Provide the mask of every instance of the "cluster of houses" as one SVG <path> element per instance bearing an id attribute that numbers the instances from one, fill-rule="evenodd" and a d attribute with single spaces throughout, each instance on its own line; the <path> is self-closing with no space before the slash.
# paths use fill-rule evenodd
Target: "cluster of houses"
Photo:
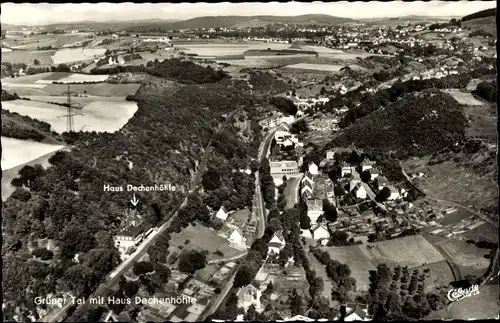
<path id="1" fill-rule="evenodd" d="M 232 248 L 243 251 L 246 250 L 253 240 L 257 225 L 257 219 L 255 215 L 251 215 L 249 221 L 241 221 L 230 216 L 232 212 L 228 212 L 224 206 L 221 206 L 219 210 L 212 217 L 223 222 L 223 228 L 219 230 L 217 234 L 222 237 L 228 240 Z"/>

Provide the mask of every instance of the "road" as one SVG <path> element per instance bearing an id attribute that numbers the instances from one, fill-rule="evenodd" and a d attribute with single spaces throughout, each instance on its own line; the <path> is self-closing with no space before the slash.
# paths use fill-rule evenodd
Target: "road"
<path id="1" fill-rule="evenodd" d="M 248 251 L 246 251 L 242 253 L 235 256 L 218 259 L 208 261 L 207 264 L 213 264 L 225 262 L 235 261 L 242 258 L 248 254 Z"/>
<path id="2" fill-rule="evenodd" d="M 284 192 L 285 198 L 287 202 L 286 208 L 289 209 L 293 208 L 299 201 L 299 190 L 300 182 L 302 178 L 303 174 L 300 174 L 300 176 L 292 178 L 290 178 L 287 182 Z"/>
<path id="3" fill-rule="evenodd" d="M 198 321 L 205 321 L 208 316 L 214 313 L 219 307 L 228 294 L 232 289 L 233 287 L 234 279 L 238 270 L 238 268 L 236 268 L 229 279 L 224 288 L 217 296 L 212 302 L 212 304 L 207 312 L 202 315 L 200 320 Z"/>

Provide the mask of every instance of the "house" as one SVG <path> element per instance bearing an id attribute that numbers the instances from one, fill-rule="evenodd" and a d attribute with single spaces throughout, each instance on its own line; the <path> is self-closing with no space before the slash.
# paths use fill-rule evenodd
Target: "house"
<path id="1" fill-rule="evenodd" d="M 335 152 L 333 151 L 327 151 L 326 154 L 326 158 L 330 160 L 333 160 L 334 158 Z"/>
<path id="2" fill-rule="evenodd" d="M 254 305 L 257 311 L 262 311 L 260 299 L 263 293 L 256 287 L 252 284 L 242 287 L 237 294 L 238 302 L 238 308 L 242 308 L 246 311 L 251 305 Z"/>
<path id="3" fill-rule="evenodd" d="M 379 175 L 380 177 L 380 172 L 376 167 L 372 167 L 370 170 L 371 177 L 370 180 L 375 180 Z"/>
<path id="4" fill-rule="evenodd" d="M 301 181 L 302 185 L 303 184 L 307 181 L 308 182 L 310 182 L 311 186 L 314 184 L 314 180 L 313 182 L 314 176 L 308 171 L 306 171 Z"/>
<path id="5" fill-rule="evenodd" d="M 365 186 L 362 184 L 365 184 L 360 182 L 358 183 L 357 183 L 353 190 L 353 192 L 357 198 L 365 199 L 367 196 L 367 191 Z"/>
<path id="6" fill-rule="evenodd" d="M 289 176 L 294 176 L 298 175 L 299 171 L 298 169 L 298 165 L 296 161 L 274 161 L 270 162 L 270 172 L 273 177 L 279 178 L 281 179 L 284 175 Z"/>
<path id="7" fill-rule="evenodd" d="M 268 254 L 274 254 L 279 255 L 280 251 L 285 247 L 286 243 L 282 233 L 280 232 L 276 232 L 271 240 L 269 241 L 268 246 Z"/>
<path id="8" fill-rule="evenodd" d="M 342 167 L 341 172 L 341 177 L 343 177 L 347 175 L 348 174 L 352 174 L 352 172 L 353 168 L 350 166 L 346 164 L 345 163 Z"/>
<path id="9" fill-rule="evenodd" d="M 313 238 L 312 234 L 310 230 L 301 230 L 301 236 L 309 239 L 313 239 Z"/>
<path id="10" fill-rule="evenodd" d="M 315 321 L 314 319 L 301 315 L 296 315 L 294 316 L 289 318 L 285 318 L 284 320 L 285 322 L 292 321 L 292 322 L 297 321 L 311 322 Z"/>
<path id="11" fill-rule="evenodd" d="M 330 238 L 330 234 L 328 230 L 325 226 L 321 225 L 319 225 L 317 226 L 311 230 L 313 235 L 313 239 L 316 240 L 323 240 L 328 239 Z"/>
<path id="12" fill-rule="evenodd" d="M 349 192 L 353 191 L 356 186 L 360 183 L 361 183 L 361 179 L 357 178 L 354 178 L 349 181 Z"/>
<path id="13" fill-rule="evenodd" d="M 134 246 L 137 246 L 145 238 L 151 234 L 154 230 L 150 224 L 144 222 L 143 224 L 137 225 L 133 224 L 116 234 L 113 239 L 115 247 L 118 249 L 123 259 L 125 257 L 127 252 Z"/>
<path id="14" fill-rule="evenodd" d="M 308 166 L 308 168 L 309 172 L 313 175 L 318 175 L 318 166 L 313 162 L 311 162 Z"/>
<path id="15" fill-rule="evenodd" d="M 368 307 L 367 305 L 355 304 L 347 304 L 346 307 L 346 314 L 344 320 L 345 321 L 349 322 L 350 321 L 371 321 L 373 318 L 373 316 L 368 314 Z"/>
<path id="16" fill-rule="evenodd" d="M 400 198 L 400 194 L 398 190 L 398 189 L 393 186 L 388 186 L 391 192 L 390 196 L 389 196 L 388 200 L 395 200 L 399 198 Z"/>
<path id="17" fill-rule="evenodd" d="M 309 181 L 305 181 L 303 184 L 301 191 L 301 195 L 304 200 L 306 200 L 310 198 L 313 194 L 313 189 L 312 185 Z"/>
<path id="18" fill-rule="evenodd" d="M 312 225 L 316 224 L 318 218 L 324 213 L 323 208 L 323 201 L 319 199 L 313 199 L 311 200 L 307 200 L 306 204 L 307 206 L 307 215 L 310 219 Z"/>
<path id="19" fill-rule="evenodd" d="M 382 190 L 385 186 L 386 187 L 390 185 L 388 180 L 383 176 L 378 176 L 377 179 L 378 190 Z"/>
<path id="20" fill-rule="evenodd" d="M 362 162 L 361 165 L 361 169 L 362 173 L 364 171 L 372 168 L 374 164 L 375 163 L 371 161 L 367 159 L 367 160 Z"/>
<path id="21" fill-rule="evenodd" d="M 237 228 L 233 230 L 228 239 L 230 243 L 231 246 L 237 249 L 242 250 L 246 249 L 247 248 L 246 243 L 246 239 L 243 234 L 243 233 L 240 228 Z"/>
<path id="22" fill-rule="evenodd" d="M 281 144 L 287 139 L 291 137 L 291 135 L 288 131 L 278 130 L 277 130 L 274 135 L 274 139 L 275 139 L 277 144 Z"/>
<path id="23" fill-rule="evenodd" d="M 216 214 L 215 217 L 223 221 L 225 221 L 228 217 L 229 213 L 227 211 L 224 206 L 221 206 L 221 207 Z"/>

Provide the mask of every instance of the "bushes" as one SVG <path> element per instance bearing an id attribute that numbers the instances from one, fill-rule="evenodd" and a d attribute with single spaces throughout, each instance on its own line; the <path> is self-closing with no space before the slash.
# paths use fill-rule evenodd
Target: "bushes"
<path id="1" fill-rule="evenodd" d="M 495 81 L 489 82 L 484 81 L 479 83 L 476 88 L 472 93 L 488 101 L 492 102 L 496 102 L 497 94 L 497 84 L 496 79 Z"/>
<path id="2" fill-rule="evenodd" d="M 166 78 L 172 78 L 184 83 L 195 83 L 199 84 L 206 83 L 216 83 L 224 78 L 229 77 L 227 73 L 221 70 L 215 70 L 209 66 L 205 68 L 198 65 L 190 61 L 182 61 L 179 59 L 170 59 L 160 62 L 156 61 L 152 63 L 152 65 L 148 67 L 146 72 L 151 75 Z"/>
<path id="3" fill-rule="evenodd" d="M 198 270 L 204 268 L 206 264 L 206 253 L 193 250 L 185 251 L 180 255 L 179 260 L 179 270 L 186 273 L 190 274 L 194 274 Z"/>
<path id="4" fill-rule="evenodd" d="M 293 101 L 287 98 L 283 97 L 272 97 L 270 101 L 270 103 L 274 105 L 277 109 L 287 115 L 295 115 L 298 111 L 297 107 L 293 102 Z"/>
<path id="5" fill-rule="evenodd" d="M 43 248 L 37 248 L 32 251 L 32 255 L 41 259 L 42 260 L 49 260 L 53 258 L 53 252 L 47 249 Z"/>

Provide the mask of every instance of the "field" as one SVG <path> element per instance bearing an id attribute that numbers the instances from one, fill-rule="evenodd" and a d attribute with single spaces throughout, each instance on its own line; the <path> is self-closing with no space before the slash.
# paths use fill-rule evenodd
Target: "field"
<path id="1" fill-rule="evenodd" d="M 476 240 L 483 239 L 491 241 L 498 241 L 498 229 L 492 225 L 488 223 L 486 223 L 465 233 L 462 235 L 468 239 L 472 239 Z"/>
<path id="2" fill-rule="evenodd" d="M 140 84 L 121 84 L 99 83 L 97 84 L 75 84 L 71 85 L 70 90 L 76 92 L 80 95 L 99 96 L 120 96 L 125 97 L 136 93 L 140 86 Z M 9 92 L 16 93 L 21 97 L 30 96 L 45 96 L 49 95 L 60 96 L 62 93 L 67 91 L 67 85 L 63 84 L 40 84 L 30 83 L 26 84 L 14 83 L 2 83 L 3 87 Z"/>
<path id="3" fill-rule="evenodd" d="M 477 99 L 470 93 L 466 92 L 462 92 L 461 90 L 455 89 L 446 89 L 448 90 L 444 90 L 444 92 L 450 94 L 459 104 L 471 106 L 481 106 L 485 104 L 484 102 Z"/>
<path id="4" fill-rule="evenodd" d="M 490 144 L 497 144 L 497 110 L 494 104 L 490 103 L 486 103 L 479 106 L 464 106 L 464 112 L 469 120 L 469 125 L 466 131 L 466 136 L 473 138 L 480 138 L 486 142 Z"/>
<path id="5" fill-rule="evenodd" d="M 61 149 L 63 146 L 54 145 L 10 138 L 1 137 L 2 151 L 2 170 L 8 170 L 17 166 L 28 162 L 41 156 Z"/>
<path id="6" fill-rule="evenodd" d="M 364 290 L 369 287 L 369 270 L 375 270 L 377 265 L 384 263 L 390 266 L 407 266 L 410 268 L 418 267 L 427 264 L 443 261 L 444 257 L 422 236 L 411 236 L 398 239 L 384 241 L 376 243 L 370 243 L 376 247 L 369 249 L 366 245 L 362 245 L 342 247 L 331 247 L 325 248 L 329 253 L 332 259 L 348 264 L 352 272 L 352 276 L 357 280 L 357 289 Z"/>
<path id="7" fill-rule="evenodd" d="M 345 66 L 341 65 L 337 65 L 331 64 L 333 65 L 319 64 L 314 64 L 301 63 L 297 64 L 286 66 L 286 68 L 301 69 L 310 70 L 314 70 L 328 72 L 336 72 L 338 71 L 343 67 Z"/>
<path id="8" fill-rule="evenodd" d="M 34 142 L 1 137 L 2 147 L 2 166 L 1 193 L 2 201 L 5 201 L 12 193 L 16 189 L 9 183 L 17 176 L 20 169 L 26 165 L 34 166 L 34 165 L 39 164 L 46 168 L 49 165 L 48 160 L 55 152 L 63 148 L 63 146 L 44 144 Z M 7 155 L 4 161 L 3 154 Z M 7 169 L 9 165 L 13 167 Z M 33 158 L 30 161 L 29 158 Z"/>
<path id="9" fill-rule="evenodd" d="M 172 234 L 170 245 L 171 254 L 175 249 L 178 253 L 181 248 L 184 250 L 207 250 L 209 253 L 206 260 L 214 260 L 222 257 L 213 253 L 219 250 L 222 252 L 224 258 L 235 256 L 242 253 L 242 252 L 229 246 L 228 240 L 219 236 L 213 231 L 208 228 L 198 224 L 196 227 L 191 225 L 180 233 L 176 233 Z M 186 244 L 184 243 L 188 240 L 190 241 Z"/>
<path id="10" fill-rule="evenodd" d="M 125 125 L 130 118 L 134 115 L 138 108 L 136 102 L 120 101 L 106 101 L 104 97 L 102 100 L 96 100 L 86 105 L 81 109 L 75 110 L 75 113 L 80 113 L 84 115 L 74 115 L 75 132 L 76 131 L 115 132 Z M 40 102 L 20 100 L 3 102 L 3 108 L 23 115 L 27 115 L 38 120 L 47 122 L 52 126 L 52 130 L 59 133 L 66 131 L 66 120 L 64 116 L 66 112 L 66 108 L 61 106 Z"/>
<path id="11" fill-rule="evenodd" d="M 455 239 L 451 239 L 436 235 L 429 235 L 425 238 L 432 244 L 437 245 L 445 250 L 445 252 L 449 254 L 454 263 L 458 265 L 464 275 L 470 274 L 478 277 L 484 274 L 490 265 L 490 261 L 482 256 L 489 254 L 489 250 L 479 248 L 474 245 Z"/>
<path id="12" fill-rule="evenodd" d="M 55 81 L 59 83 L 74 83 L 95 82 L 104 82 L 110 76 L 108 75 L 96 75 L 78 74 L 74 73 L 76 74 L 70 74 L 65 77 L 60 78 L 56 80 L 52 80 L 49 78 L 47 78 L 43 80 L 36 81 L 36 83 L 42 83 L 42 84 L 46 83 L 50 84 Z"/>
<path id="13" fill-rule="evenodd" d="M 106 49 L 100 48 L 87 49 L 79 48 L 76 49 L 67 49 L 59 50 L 51 57 L 54 64 L 70 63 L 75 62 L 88 60 L 92 60 L 96 57 L 104 56 Z"/>
<path id="14" fill-rule="evenodd" d="M 426 280 L 424 290 L 426 292 L 435 292 L 437 288 L 444 287 L 448 288 L 450 285 L 448 284 L 455 280 L 453 273 L 450 267 L 447 262 L 444 260 L 437 262 L 433 263 L 424 265 L 416 268 L 422 273 L 425 269 L 429 269 L 430 277 Z"/>

